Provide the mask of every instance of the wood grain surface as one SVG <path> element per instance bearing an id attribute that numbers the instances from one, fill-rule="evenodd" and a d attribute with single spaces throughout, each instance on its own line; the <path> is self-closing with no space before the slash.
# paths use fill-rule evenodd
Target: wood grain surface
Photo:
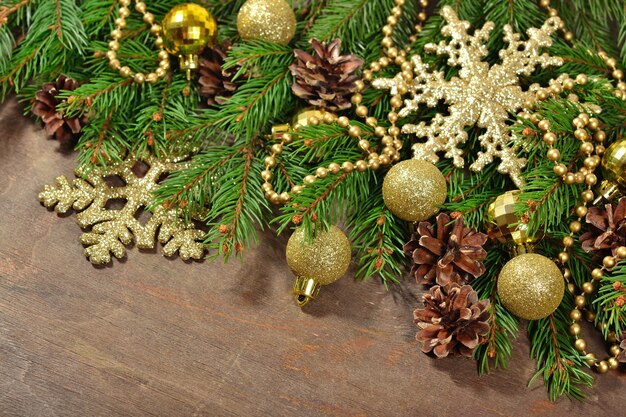
<path id="1" fill-rule="evenodd" d="M 161 257 L 160 252 L 129 249 L 127 258 L 102 268 L 93 267 L 82 255 L 83 249 L 78 239 L 80 231 L 72 216 L 60 216 L 40 205 L 35 197 L 42 187 L 61 174 L 72 175 L 75 155 L 59 152 L 55 141 L 48 141 L 32 121 L 23 117 L 14 99 L 0 107 L 0 334 L 0 416 L 478 416 L 620 416 L 625 414 L 624 373 L 599 377 L 585 404 L 564 400 L 550 404 L 541 383 L 525 387 L 534 370 L 524 333 L 517 341 L 511 368 L 478 378 L 474 361 L 463 359 L 435 360 L 418 352 L 411 312 L 419 303 L 419 290 L 408 276 L 401 287 L 388 291 L 376 281 L 357 283 L 349 276 L 322 291 L 319 299 L 302 311 L 295 305 L 290 294 L 292 278 L 284 259 L 285 236 L 275 237 L 272 231 L 263 232 L 261 245 L 231 263 L 189 262 Z"/>

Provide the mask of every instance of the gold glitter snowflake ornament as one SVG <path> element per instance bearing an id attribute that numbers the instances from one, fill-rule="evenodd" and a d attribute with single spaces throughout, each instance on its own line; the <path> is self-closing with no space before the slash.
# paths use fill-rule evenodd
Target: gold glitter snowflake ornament
<path id="1" fill-rule="evenodd" d="M 174 162 L 161 160 L 153 156 L 149 156 L 140 160 L 130 155 L 125 161 L 106 168 L 94 168 L 86 175 L 86 179 L 76 178 L 72 183 L 64 176 L 57 177 L 55 185 L 46 185 L 37 198 L 47 207 L 55 207 L 56 212 L 65 213 L 72 208 L 78 212 L 76 219 L 82 229 L 91 227 L 91 231 L 81 234 L 80 242 L 86 246 L 85 255 L 93 264 L 105 264 L 111 260 L 111 254 L 118 258 L 125 256 L 126 252 L 125 245 L 129 245 L 134 238 L 138 248 L 154 248 L 156 236 L 163 246 L 162 253 L 166 256 L 174 256 L 177 251 L 182 259 L 199 259 L 204 255 L 203 238 L 205 233 L 179 218 L 175 210 L 169 210 L 162 206 L 154 208 L 148 221 L 143 225 L 138 218 L 138 213 L 152 201 L 152 192 L 157 186 L 161 176 L 180 168 Z M 134 174 L 133 169 L 139 160 L 150 166 L 145 175 L 141 177 Z M 106 179 L 116 177 L 125 183 L 121 186 L 110 185 Z M 111 208 L 106 205 L 115 200 L 124 204 L 120 210 Z M 82 171 L 76 170 L 76 177 L 82 177 Z"/>
<path id="2" fill-rule="evenodd" d="M 417 111 L 421 103 L 433 108 L 442 100 L 449 108 L 449 116 L 437 114 L 428 125 L 424 122 L 404 125 L 402 131 L 428 140 L 413 145 L 414 157 L 434 163 L 438 161 L 437 152 L 445 152 L 445 157 L 453 159 L 454 166 L 464 167 L 464 159 L 458 146 L 467 140 L 466 127 L 476 126 L 486 130 L 479 138 L 483 149 L 469 168 L 479 172 L 497 156 L 501 161 L 498 167 L 499 173 L 508 174 L 518 187 L 523 186 L 521 171 L 527 160 L 518 157 L 511 131 L 507 123 L 511 113 L 516 113 L 520 110 L 532 108 L 536 101 L 536 91 L 542 88 L 535 84 L 527 91 L 523 91 L 519 83 L 519 75 L 530 76 L 538 64 L 542 67 L 563 65 L 563 59 L 540 52 L 552 44 L 551 36 L 558 28 L 561 22 L 558 17 L 549 18 L 540 29 L 532 28 L 527 31 L 528 41 L 520 41 L 520 37 L 508 24 L 504 28 L 504 39 L 509 45 L 498 53 L 502 62 L 491 66 L 481 60 L 489 53 L 485 43 L 494 27 L 493 22 L 488 22 L 472 35 L 468 34 L 469 22 L 460 20 L 452 8 L 445 6 L 440 13 L 447 23 L 440 32 L 451 40 L 425 46 L 425 51 L 448 56 L 448 65 L 460 67 L 459 75 L 446 80 L 444 71 L 429 71 L 429 67 L 416 55 L 411 58 L 415 78 L 407 82 L 401 73 L 391 79 L 377 79 L 372 84 L 377 88 L 390 90 L 393 95 L 410 93 L 413 98 L 404 100 L 404 107 L 397 113 L 401 118 Z"/>

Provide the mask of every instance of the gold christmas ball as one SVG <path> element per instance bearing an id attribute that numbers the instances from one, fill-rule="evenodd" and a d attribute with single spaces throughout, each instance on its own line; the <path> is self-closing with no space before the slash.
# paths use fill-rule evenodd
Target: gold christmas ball
<path id="1" fill-rule="evenodd" d="M 415 159 L 408 159 L 393 166 L 385 176 L 382 187 L 383 197 L 386 206 L 401 219 L 414 222 L 428 219 L 439 211 L 439 206 L 443 204 L 447 195 L 447 187 L 445 178 L 436 166 L 429 162 Z"/>
<path id="2" fill-rule="evenodd" d="M 605 179 L 614 182 L 623 187 L 626 187 L 626 138 L 615 142 L 608 147 L 605 152 L 602 159 L 602 172 Z"/>
<path id="3" fill-rule="evenodd" d="M 192 3 L 185 3 L 174 7 L 166 14 L 162 22 L 163 37 L 165 49 L 170 53 L 179 57 L 181 69 L 186 70 L 189 77 L 190 70 L 198 68 L 198 55 L 208 46 L 214 46 L 217 33 L 217 22 L 209 11 L 202 6 Z"/>
<path id="4" fill-rule="evenodd" d="M 563 275 L 555 263 L 542 255 L 529 253 L 517 256 L 510 260 L 503 268 L 498 278 L 497 291 L 500 298 L 505 307 L 512 313 L 521 318 L 529 320 L 536 320 L 546 317 L 555 311 L 561 302 L 565 288 Z"/>
<path id="5" fill-rule="evenodd" d="M 516 206 L 520 201 L 519 196 L 522 190 L 512 190 L 500 195 L 488 206 L 487 219 L 496 229 L 494 234 L 500 242 L 507 243 L 509 238 L 518 245 L 522 245 L 534 242 L 536 239 L 528 234 L 528 226 L 524 223 L 520 223 L 520 219 L 516 212 Z"/>
<path id="6" fill-rule="evenodd" d="M 237 26 L 239 34 L 243 40 L 259 40 L 284 44 L 288 44 L 295 35 L 296 23 L 295 15 L 289 4 L 284 0 L 247 0 L 240 9 L 237 18 Z"/>
<path id="7" fill-rule="evenodd" d="M 326 231 L 318 231 L 313 239 L 309 240 L 303 228 L 297 228 L 288 241 L 286 249 L 286 257 L 288 265 L 297 277 L 294 286 L 294 292 L 299 305 L 304 305 L 311 299 L 316 297 L 320 286 L 330 284 L 338 280 L 345 274 L 349 266 L 351 258 L 351 247 L 348 238 L 338 227 L 333 225 Z"/>

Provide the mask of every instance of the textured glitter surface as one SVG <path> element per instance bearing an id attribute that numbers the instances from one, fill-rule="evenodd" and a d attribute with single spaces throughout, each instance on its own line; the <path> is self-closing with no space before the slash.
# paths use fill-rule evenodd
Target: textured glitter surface
<path id="1" fill-rule="evenodd" d="M 288 44 L 295 34 L 296 24 L 296 20 L 295 15 L 289 4 L 283 0 L 247 0 L 240 9 L 237 18 L 237 26 L 239 34 L 243 40 L 260 40 L 284 44 Z"/>
<path id="2" fill-rule="evenodd" d="M 131 243 L 134 237 L 138 248 L 153 248 L 158 230 L 158 240 L 164 245 L 162 251 L 165 256 L 172 256 L 178 251 L 181 258 L 186 259 L 192 258 L 199 259 L 205 254 L 202 242 L 204 232 L 194 228 L 192 224 L 185 224 L 177 215 L 176 210 L 168 210 L 161 206 L 157 206 L 146 223 L 142 224 L 135 216 L 138 211 L 146 207 L 153 199 L 152 193 L 157 186 L 157 182 L 162 175 L 181 167 L 173 162 L 163 161 L 151 156 L 141 160 L 150 167 L 144 177 L 138 177 L 132 171 L 138 160 L 132 157 L 123 162 L 106 168 L 92 168 L 85 180 L 78 178 L 71 183 L 65 176 L 57 177 L 55 185 L 46 185 L 37 198 L 47 207 L 55 206 L 56 212 L 65 213 L 72 208 L 78 212 L 76 219 L 81 228 L 92 227 L 90 232 L 83 233 L 80 240 L 86 247 L 85 254 L 93 264 L 104 264 L 110 261 L 111 253 L 119 259 L 125 255 L 125 246 Z M 110 200 L 124 201 L 124 206 L 118 210 L 106 207 Z M 121 186 L 112 186 L 106 181 L 106 177 L 117 177 L 125 183 Z M 77 170 L 76 175 L 81 178 L 81 172 Z"/>
<path id="3" fill-rule="evenodd" d="M 318 232 L 313 240 L 308 242 L 303 228 L 296 229 L 287 243 L 286 254 L 287 263 L 295 275 L 313 279 L 321 285 L 327 285 L 341 278 L 347 270 L 351 259 L 351 248 L 349 240 L 341 230 L 335 226 L 330 226 L 327 232 Z"/>
<path id="4" fill-rule="evenodd" d="M 553 261 L 539 254 L 523 254 L 513 258 L 504 266 L 498 278 L 497 287 L 498 294 L 506 308 L 512 313 L 521 318 L 529 320 L 536 320 L 547 316 L 555 311 L 563 298 L 565 285 L 562 273 Z"/>
<path id="5" fill-rule="evenodd" d="M 534 91 L 540 86 L 531 86 L 531 91 L 523 91 L 519 84 L 519 75 L 528 76 L 532 74 L 536 66 L 563 65 L 563 59 L 539 53 L 552 44 L 551 34 L 556 31 L 560 23 L 559 17 L 549 18 L 540 29 L 532 28 L 527 31 L 529 40 L 523 42 L 519 40 L 520 36 L 507 24 L 504 28 L 504 39 L 508 47 L 500 51 L 501 63 L 491 66 L 482 60 L 489 52 L 485 44 L 495 24 L 488 22 L 480 29 L 476 29 L 473 35 L 468 34 L 469 22 L 459 20 L 452 8 L 445 6 L 441 13 L 447 23 L 442 29 L 442 34 L 452 39 L 438 43 L 426 45 L 425 51 L 448 56 L 447 65 L 460 67 L 459 75 L 446 80 L 444 71 L 429 71 L 429 67 L 416 55 L 411 58 L 415 74 L 412 81 L 406 82 L 401 72 L 394 79 L 377 79 L 372 84 L 377 88 L 391 90 L 392 95 L 410 93 L 413 97 L 404 101 L 404 106 L 399 112 L 399 117 L 405 117 L 418 110 L 421 103 L 434 108 L 442 99 L 449 108 L 449 116 L 437 114 L 428 125 L 424 122 L 404 125 L 403 132 L 415 134 L 419 138 L 427 138 L 426 142 L 413 144 L 415 158 L 434 162 L 438 160 L 437 152 L 445 152 L 445 157 L 452 158 L 456 167 L 464 167 L 463 151 L 458 147 L 468 139 L 465 127 L 477 126 L 486 130 L 479 138 L 483 149 L 469 168 L 479 172 L 497 156 L 500 160 L 498 171 L 509 175 L 518 187 L 523 186 L 521 171 L 527 161 L 516 156 L 517 148 L 512 142 L 512 133 L 507 124 L 511 114 L 534 104 L 536 100 Z"/>
<path id="6" fill-rule="evenodd" d="M 446 182 L 441 172 L 430 162 L 414 159 L 409 159 L 401 162 L 393 166 L 386 175 L 384 179 L 382 189 L 385 205 L 396 215 L 404 220 L 411 221 L 422 221 L 427 219 L 438 212 L 440 205 L 444 203 L 447 193 Z"/>
<path id="7" fill-rule="evenodd" d="M 206 47 L 214 44 L 217 33 L 217 24 L 214 18 L 205 8 L 193 3 L 184 3 L 173 8 L 167 13 L 162 22 L 164 46 L 169 53 L 176 55 L 181 59 L 181 67 L 185 69 L 197 67 L 197 55 L 201 53 Z"/>

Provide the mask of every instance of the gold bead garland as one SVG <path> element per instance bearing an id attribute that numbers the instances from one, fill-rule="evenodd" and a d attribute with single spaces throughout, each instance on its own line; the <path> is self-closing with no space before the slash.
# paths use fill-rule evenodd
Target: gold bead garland
<path id="1" fill-rule="evenodd" d="M 595 354 L 587 352 L 587 343 L 580 335 L 581 331 L 580 320 L 582 316 L 582 310 L 587 304 L 586 296 L 591 295 L 595 292 L 596 288 L 595 282 L 602 278 L 604 271 L 613 267 L 619 259 L 626 259 L 626 247 L 621 247 L 615 252 L 622 256 L 608 256 L 604 258 L 602 268 L 597 268 L 592 271 L 592 280 L 584 282 L 581 286 L 581 293 L 576 296 L 576 289 L 571 277 L 571 271 L 565 266 L 570 259 L 569 250 L 574 244 L 574 235 L 580 232 L 582 227 L 582 222 L 588 211 L 587 205 L 594 200 L 593 186 L 597 184 L 597 178 L 594 172 L 600 164 L 600 156 L 604 151 L 603 143 L 606 137 L 599 121 L 583 112 L 573 119 L 574 136 L 581 141 L 580 153 L 585 155 L 582 168 L 573 174 L 565 164 L 560 162 L 560 153 L 555 146 L 557 135 L 551 131 L 550 123 L 539 114 L 521 114 L 521 116 L 531 120 L 543 133 L 543 140 L 549 148 L 546 154 L 547 158 L 554 162 L 553 172 L 566 184 L 586 184 L 585 190 L 581 192 L 582 203 L 575 208 L 576 218 L 569 224 L 569 235 L 563 238 L 563 249 L 556 257 L 563 267 L 563 275 L 567 282 L 569 291 L 573 294 L 575 307 L 570 313 L 571 324 L 569 330 L 574 339 L 574 348 L 586 357 L 589 366 L 594 366 L 599 373 L 605 373 L 610 369 L 615 369 L 618 364 L 616 357 L 619 352 L 613 340 L 611 348 L 611 357 L 605 360 L 598 361 Z M 587 77 L 583 74 L 579 74 L 575 80 L 575 84 L 584 85 L 587 81 Z M 587 318 L 591 321 L 596 317 L 588 310 Z"/>
<path id="2" fill-rule="evenodd" d="M 334 162 L 330 163 L 328 167 L 318 167 L 315 174 L 307 175 L 304 179 L 304 184 L 298 185 L 292 185 L 291 193 L 297 194 L 307 185 L 312 184 L 318 179 L 327 177 L 329 173 L 336 174 L 341 172 L 348 173 L 354 171 L 363 172 L 369 169 L 376 170 L 382 166 L 392 165 L 400 160 L 400 151 L 404 143 L 399 139 L 400 129 L 396 125 L 398 118 L 396 111 L 402 106 L 402 97 L 398 95 L 391 98 L 392 111 L 388 113 L 387 118 L 391 125 L 387 128 L 378 125 L 378 120 L 374 117 L 368 115 L 369 111 L 366 106 L 362 104 L 362 97 L 361 93 L 365 87 L 365 81 L 372 81 L 374 73 L 380 71 L 392 63 L 400 66 L 405 77 L 413 78 L 413 65 L 406 57 L 409 45 L 399 50 L 394 45 L 392 37 L 399 18 L 402 14 L 405 0 L 395 0 L 395 5 L 387 19 L 387 23 L 382 29 L 384 37 L 381 44 L 384 55 L 370 64 L 370 68 L 363 71 L 362 80 L 356 81 L 356 91 L 350 101 L 356 106 L 355 113 L 362 118 L 367 126 L 374 129 L 374 136 L 379 138 L 383 146 L 381 153 L 373 152 L 370 142 L 362 137 L 362 130 L 359 126 L 350 123 L 350 119 L 345 116 L 338 117 L 330 113 L 325 113 L 322 119 L 314 116 L 308 118 L 308 124 L 312 125 L 336 123 L 341 127 L 347 129 L 348 135 L 358 141 L 358 146 L 368 156 L 354 161 L 346 161 L 340 165 Z M 277 164 L 277 158 L 283 151 L 284 145 L 291 143 L 293 139 L 293 132 L 284 132 L 277 143 L 271 146 L 269 155 L 265 159 L 265 168 L 261 174 L 264 182 L 262 187 L 268 200 L 275 204 L 287 204 L 291 198 L 290 192 L 276 192 L 270 182 L 273 176 L 271 169 Z M 418 15 L 418 22 L 415 27 L 416 34 L 421 31 L 423 23 L 426 19 L 425 9 L 428 5 L 428 0 L 420 0 L 420 6 L 423 8 Z M 417 39 L 415 34 L 408 39 L 413 42 Z M 292 129 L 297 132 L 297 128 Z"/>
<path id="3" fill-rule="evenodd" d="M 620 351 L 615 333 L 610 331 L 606 339 L 611 345 L 609 350 L 610 356 L 604 360 L 598 360 L 596 355 L 587 351 L 587 342 L 580 336 L 581 330 L 580 321 L 582 317 L 582 310 L 587 304 L 587 296 L 592 296 L 596 290 L 596 284 L 603 276 L 605 271 L 612 269 L 621 260 L 626 259 L 626 247 L 620 247 L 615 250 L 616 256 L 607 256 L 603 259 L 602 266 L 593 270 L 591 274 L 592 279 L 583 283 L 580 288 L 580 293 L 576 295 L 576 288 L 571 279 L 571 271 L 565 266 L 569 259 L 569 251 L 574 243 L 574 234 L 579 233 L 582 227 L 582 221 L 588 210 L 587 205 L 595 200 L 592 188 L 597 182 L 597 178 L 594 172 L 601 162 L 601 156 L 605 152 L 604 142 L 607 134 L 600 128 L 600 123 L 596 118 L 591 118 L 585 113 L 581 113 L 578 117 L 574 118 L 572 122 L 575 129 L 574 136 L 582 142 L 580 149 L 581 153 L 586 155 L 581 169 L 575 173 L 570 173 L 564 164 L 558 162 L 559 156 L 558 151 L 553 146 L 556 141 L 556 135 L 550 131 L 549 123 L 545 119 L 537 123 L 538 127 L 544 132 L 544 141 L 550 148 L 546 156 L 555 162 L 554 171 L 567 185 L 586 183 L 586 188 L 581 194 L 582 203 L 575 208 L 577 219 L 572 221 L 569 226 L 570 234 L 563 239 L 563 250 L 559 253 L 558 258 L 564 268 L 564 276 L 568 282 L 568 287 L 574 298 L 574 308 L 570 313 L 571 324 L 569 330 L 570 334 L 575 338 L 574 347 L 586 357 L 588 365 L 595 367 L 598 372 L 602 374 L 619 367 L 619 362 L 616 358 Z M 626 101 L 626 84 L 623 80 L 624 74 L 622 70 L 617 68 L 617 62 L 614 58 L 610 58 L 604 51 L 599 51 L 600 56 L 611 70 L 611 76 L 617 82 L 613 95 Z M 550 0 L 540 0 L 540 6 L 548 10 L 549 16 L 558 16 L 558 11 L 550 6 Z M 563 32 L 564 39 L 571 42 L 574 37 L 573 33 L 567 30 L 564 25 L 560 28 Z M 579 74 L 575 80 L 577 84 L 582 85 L 587 84 L 588 78 L 585 74 Z M 595 321 L 595 314 L 589 309 L 586 315 L 587 320 L 591 322 Z M 592 136 L 588 130 L 594 132 Z"/>
<path id="4" fill-rule="evenodd" d="M 617 61 L 615 58 L 609 57 L 607 53 L 601 50 L 597 53 L 605 62 L 609 68 L 611 73 L 611 77 L 616 81 L 616 87 L 613 92 L 614 96 L 626 100 L 626 82 L 623 81 L 624 77 L 624 73 L 622 69 L 617 68 Z M 550 17 L 558 17 L 558 10 L 552 7 L 551 6 L 551 0 L 539 0 L 539 6 L 545 9 Z M 563 32 L 563 36 L 566 41 L 572 42 L 574 38 L 574 34 L 566 28 L 563 20 L 561 18 L 561 23 L 560 30 Z"/>
<path id="5" fill-rule="evenodd" d="M 123 30 L 126 26 L 126 19 L 131 13 L 129 7 L 131 4 L 131 0 L 119 0 L 120 6 L 118 12 L 118 16 L 114 22 L 115 27 L 111 32 L 112 39 L 109 43 L 109 49 L 106 56 L 109 61 L 109 66 L 120 74 L 123 78 L 132 78 L 135 83 L 140 84 L 147 82 L 153 84 L 166 75 L 170 66 L 169 55 L 164 48 L 164 43 L 161 34 L 161 26 L 155 23 L 153 14 L 147 11 L 147 6 L 142 0 L 135 0 L 135 10 L 139 12 L 143 15 L 143 21 L 150 25 L 150 31 L 156 37 L 155 44 L 159 50 L 158 54 L 159 66 L 154 71 L 147 74 L 139 72 L 133 73 L 129 66 L 122 66 L 117 56 L 117 51 L 120 47 L 120 40 L 123 36 Z"/>

